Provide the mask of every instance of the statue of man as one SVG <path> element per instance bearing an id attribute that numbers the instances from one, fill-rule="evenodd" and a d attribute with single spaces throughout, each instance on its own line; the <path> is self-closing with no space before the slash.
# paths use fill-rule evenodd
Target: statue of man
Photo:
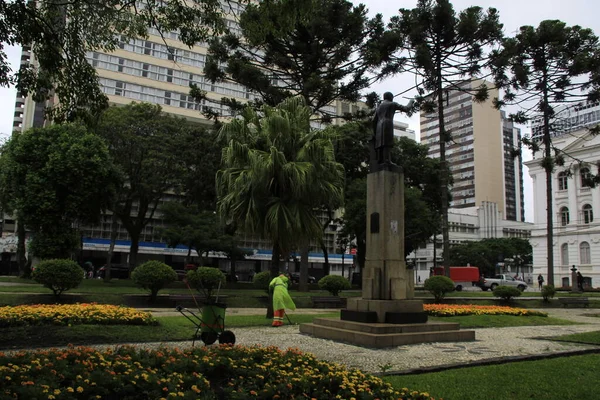
<path id="1" fill-rule="evenodd" d="M 406 106 L 393 102 L 393 94 L 390 92 L 386 92 L 383 97 L 384 99 L 377 108 L 373 117 L 374 137 L 374 148 L 376 155 L 377 164 L 392 164 L 391 157 L 391 149 L 394 145 L 393 122 L 394 115 L 397 110 L 405 113 L 410 116 L 414 105 L 414 100 L 412 100 Z"/>

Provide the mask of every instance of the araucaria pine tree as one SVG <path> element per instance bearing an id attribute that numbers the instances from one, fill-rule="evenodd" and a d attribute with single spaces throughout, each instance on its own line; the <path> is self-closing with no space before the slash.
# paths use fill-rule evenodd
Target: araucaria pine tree
<path id="1" fill-rule="evenodd" d="M 560 129 L 561 109 L 582 101 L 596 102 L 600 100 L 600 74 L 597 69 L 600 64 L 600 52 L 598 39 L 591 30 L 576 26 L 568 27 L 564 22 L 556 20 L 545 20 L 537 28 L 530 26 L 523 26 L 515 37 L 504 39 L 502 48 L 491 53 L 492 68 L 496 85 L 504 89 L 504 97 L 495 101 L 498 108 L 509 105 L 520 106 L 520 110 L 510 116 L 514 122 L 523 123 L 533 118 L 540 120 L 544 155 L 541 162 L 546 174 L 547 238 L 547 285 L 554 285 L 552 175 L 555 165 L 563 163 L 563 155 L 553 156 L 552 135 Z M 526 138 L 522 141 L 534 151 L 540 150 L 539 141 Z"/>

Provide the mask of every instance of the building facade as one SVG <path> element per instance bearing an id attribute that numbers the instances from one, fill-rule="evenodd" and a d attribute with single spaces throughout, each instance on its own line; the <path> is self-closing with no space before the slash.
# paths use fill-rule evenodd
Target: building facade
<path id="1" fill-rule="evenodd" d="M 451 208 L 448 214 L 450 245 L 457 245 L 471 241 L 477 241 L 490 238 L 509 238 L 513 237 L 525 239 L 529 239 L 534 224 L 524 222 L 507 220 L 499 209 L 496 203 L 488 202 L 482 202 L 479 207 L 459 208 Z M 442 256 L 443 244 L 442 238 L 439 234 L 407 256 L 407 263 L 414 264 L 415 282 L 421 285 L 430 275 L 430 269 L 443 264 Z M 526 281 L 532 279 L 532 268 L 528 267 L 524 270 L 518 270 L 524 273 Z M 472 260 L 471 266 L 477 266 L 477 260 Z"/>
<path id="2" fill-rule="evenodd" d="M 446 157 L 454 182 L 451 191 L 451 208 L 470 208 L 487 201 L 496 203 L 499 211 L 509 220 L 524 221 L 524 204 L 522 166 L 521 157 L 513 157 L 512 149 L 517 148 L 520 131 L 493 106 L 491 99 L 498 96 L 497 89 L 492 89 L 487 101 L 480 103 L 474 102 L 472 94 L 463 92 L 478 87 L 483 81 L 473 80 L 462 84 L 463 90 L 446 90 L 444 99 L 445 105 L 444 114 L 446 130 L 450 133 L 451 139 L 446 145 Z M 440 158 L 440 149 L 439 126 L 437 112 L 421 114 L 420 126 L 421 130 L 421 142 L 429 146 L 429 156 L 436 158 Z"/>
<path id="3" fill-rule="evenodd" d="M 571 130 L 568 134 L 553 137 L 552 145 L 568 155 L 564 166 L 557 166 L 552 174 L 553 240 L 554 282 L 555 286 L 571 286 L 571 269 L 574 265 L 588 281 L 590 285 L 597 286 L 600 281 L 600 196 L 600 189 L 591 185 L 589 179 L 590 172 L 596 174 L 600 157 L 600 137 L 591 134 L 588 129 Z M 534 275 L 541 274 L 546 278 L 548 253 L 547 246 L 546 183 L 546 172 L 541 166 L 542 152 L 537 152 L 531 161 L 525 162 L 533 182 L 534 216 L 534 227 L 532 231 L 531 242 L 533 249 L 533 257 Z"/>

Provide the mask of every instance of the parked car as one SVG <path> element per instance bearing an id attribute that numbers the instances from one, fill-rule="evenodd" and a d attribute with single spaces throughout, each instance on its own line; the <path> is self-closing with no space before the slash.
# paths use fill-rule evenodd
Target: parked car
<path id="1" fill-rule="evenodd" d="M 177 272 L 177 277 L 179 281 L 183 281 L 185 279 L 187 272 L 186 270 L 175 270 L 176 274 Z"/>
<path id="2" fill-rule="evenodd" d="M 500 274 L 495 276 L 492 278 L 484 278 L 481 287 L 483 291 L 487 291 L 489 289 L 494 290 L 498 286 L 508 286 L 515 287 L 522 291 L 526 290 L 528 287 L 527 283 L 523 281 L 515 279 L 515 278 L 509 275 Z"/>
<path id="3" fill-rule="evenodd" d="M 128 265 L 116 264 L 115 265 L 111 265 L 111 269 L 110 274 L 111 279 L 129 279 L 129 269 Z M 97 274 L 98 278 L 104 279 L 106 271 L 106 267 L 104 266 L 99 269 Z"/>
<path id="4" fill-rule="evenodd" d="M 300 274 L 296 272 L 294 272 L 290 274 L 292 282 L 293 283 L 299 283 L 300 278 Z M 313 276 L 308 276 L 308 283 L 313 284 L 317 282 L 316 278 Z"/>

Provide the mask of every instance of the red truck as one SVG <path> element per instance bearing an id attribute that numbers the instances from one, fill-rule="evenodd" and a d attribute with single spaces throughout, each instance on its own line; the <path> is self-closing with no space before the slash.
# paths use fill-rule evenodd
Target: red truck
<path id="1" fill-rule="evenodd" d="M 476 286 L 480 279 L 480 275 L 478 267 L 470 266 L 450 266 L 450 277 L 454 282 L 456 291 L 461 291 L 465 287 L 472 287 L 474 283 Z M 438 267 L 434 268 L 434 275 L 445 275 L 444 267 L 442 265 Z"/>

